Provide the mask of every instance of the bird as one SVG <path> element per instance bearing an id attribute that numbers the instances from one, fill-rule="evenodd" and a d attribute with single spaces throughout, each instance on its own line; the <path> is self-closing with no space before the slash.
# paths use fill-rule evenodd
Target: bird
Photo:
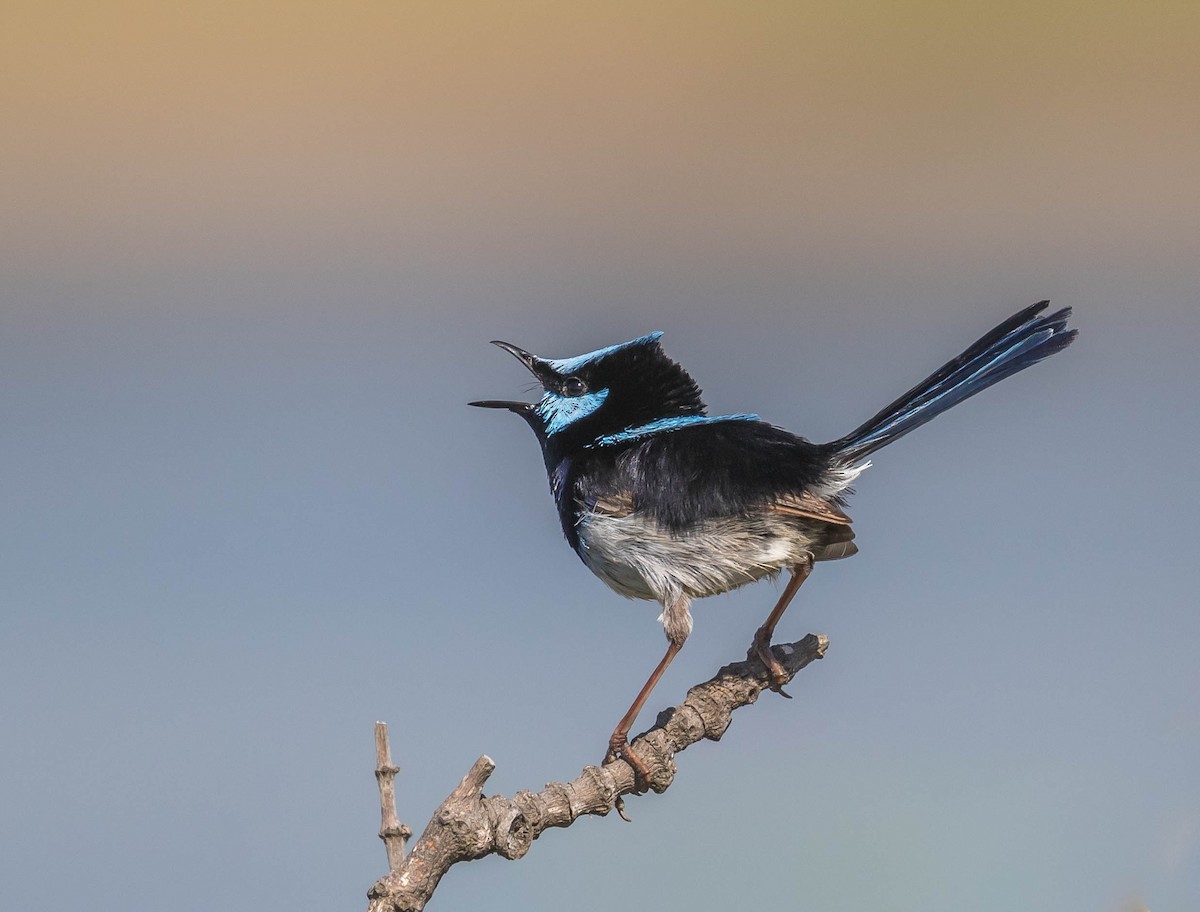
<path id="1" fill-rule="evenodd" d="M 658 602 L 668 645 L 665 653 L 610 736 L 603 765 L 620 758 L 629 764 L 638 783 L 648 783 L 648 767 L 629 746 L 628 732 L 652 691 L 693 630 L 691 602 L 788 571 L 790 577 L 769 615 L 754 635 L 751 648 L 766 668 L 771 689 L 785 696 L 786 673 L 770 649 L 776 625 L 816 563 L 847 558 L 858 552 L 851 520 L 844 508 L 853 485 L 878 450 L 981 391 L 1067 347 L 1075 338 L 1069 307 L 1045 314 L 1050 302 L 1042 300 L 1019 311 L 849 433 L 828 443 L 814 443 L 749 413 L 709 416 L 699 386 L 685 369 L 664 352 L 660 331 L 570 358 L 543 358 L 504 341 L 491 342 L 520 360 L 544 391 L 538 402 L 479 400 L 469 405 L 510 411 L 524 419 L 537 437 L 564 536 L 583 564 L 619 595 Z"/>

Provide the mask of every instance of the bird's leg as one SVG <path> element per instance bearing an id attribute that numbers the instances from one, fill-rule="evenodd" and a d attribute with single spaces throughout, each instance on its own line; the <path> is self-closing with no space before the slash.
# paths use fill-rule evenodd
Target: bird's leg
<path id="1" fill-rule="evenodd" d="M 793 566 L 788 583 L 775 606 L 765 622 L 755 633 L 753 647 L 759 658 L 767 668 L 773 684 L 770 689 L 786 697 L 790 697 L 781 687 L 788 679 L 786 673 L 771 651 L 771 640 L 777 624 L 801 585 L 812 571 L 812 563 L 804 563 Z"/>
<path id="2" fill-rule="evenodd" d="M 665 654 L 610 737 L 608 750 L 602 765 L 619 758 L 625 760 L 633 770 L 640 788 L 645 788 L 649 778 L 649 771 L 641 760 L 630 748 L 627 736 L 632 725 L 662 675 L 682 646 L 682 642 L 676 642 L 672 640 Z"/>

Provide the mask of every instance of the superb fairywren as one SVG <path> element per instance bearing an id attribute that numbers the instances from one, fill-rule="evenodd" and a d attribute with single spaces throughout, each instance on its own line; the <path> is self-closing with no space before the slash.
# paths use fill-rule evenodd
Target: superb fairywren
<path id="1" fill-rule="evenodd" d="M 792 574 L 779 600 L 754 637 L 753 646 L 779 692 L 787 676 L 769 648 L 775 626 L 815 562 L 845 558 L 857 552 L 850 517 L 842 510 L 851 484 L 868 465 L 867 456 L 977 392 L 1070 345 L 1077 332 L 1066 327 L 1070 308 L 1041 317 L 1049 302 L 1039 302 L 1017 313 L 849 434 L 829 443 L 815 444 L 747 414 L 708 417 L 698 386 L 687 372 L 663 352 L 656 333 L 573 358 L 543 359 L 506 342 L 493 342 L 519 359 L 545 389 L 539 402 L 479 401 L 471 405 L 509 410 L 523 417 L 538 437 L 565 538 L 589 569 L 617 592 L 628 597 L 659 601 L 669 647 L 611 736 L 605 762 L 621 756 L 644 783 L 647 768 L 628 746 L 627 733 L 646 699 L 692 630 L 691 600 L 724 592 L 787 569 Z"/>

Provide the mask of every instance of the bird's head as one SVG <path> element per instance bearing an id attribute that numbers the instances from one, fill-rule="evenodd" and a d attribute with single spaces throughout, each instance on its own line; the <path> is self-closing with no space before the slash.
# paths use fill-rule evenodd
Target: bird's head
<path id="1" fill-rule="evenodd" d="M 704 415 L 705 408 L 698 386 L 686 371 L 664 353 L 659 342 L 662 333 L 655 333 L 572 358 L 558 359 L 542 358 L 506 342 L 492 342 L 521 361 L 545 391 L 540 400 L 534 403 L 488 400 L 469 403 L 478 407 L 507 409 L 521 416 L 535 430 L 549 461 L 551 454 L 567 454 L 604 436 L 664 418 L 688 415 Z"/>

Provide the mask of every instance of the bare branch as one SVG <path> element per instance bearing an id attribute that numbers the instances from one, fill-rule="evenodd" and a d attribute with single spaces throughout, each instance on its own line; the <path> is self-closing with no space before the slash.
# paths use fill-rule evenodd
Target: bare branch
<path id="1" fill-rule="evenodd" d="M 387 726 L 385 722 L 375 722 L 375 737 L 377 764 L 375 773 L 379 788 L 381 805 L 381 826 L 379 837 L 384 841 L 388 859 L 390 873 L 399 870 L 403 863 L 408 839 L 413 834 L 409 827 L 399 822 L 396 811 L 394 791 L 394 779 L 398 769 L 392 762 Z"/>
<path id="2" fill-rule="evenodd" d="M 483 786 L 496 766 L 490 758 L 482 755 L 437 810 L 407 857 L 395 858 L 387 836 L 390 872 L 369 890 L 369 912 L 420 912 L 451 865 L 495 853 L 509 859 L 520 859 L 546 828 L 568 826 L 582 815 L 607 815 L 622 795 L 635 793 L 635 777 L 628 763 L 618 759 L 601 767 L 589 766 L 571 783 L 550 782 L 541 792 L 518 791 L 512 798 L 482 795 Z M 660 713 L 654 727 L 634 740 L 632 746 L 649 770 L 648 788 L 659 794 L 668 788 L 676 774 L 674 756 L 701 739 L 719 740 L 729 726 L 733 710 L 753 703 L 770 684 L 768 673 L 756 656 L 721 668 L 713 678 L 690 689 L 683 704 Z M 823 656 L 829 644 L 825 636 L 811 634 L 798 642 L 772 647 L 789 680 L 803 667 Z M 389 768 L 388 791 L 395 771 L 388 755 L 380 754 L 379 770 Z M 384 830 L 388 830 L 388 799 L 383 799 L 384 777 L 377 769 L 384 809 Z M 377 751 L 380 736 L 377 722 Z"/>

